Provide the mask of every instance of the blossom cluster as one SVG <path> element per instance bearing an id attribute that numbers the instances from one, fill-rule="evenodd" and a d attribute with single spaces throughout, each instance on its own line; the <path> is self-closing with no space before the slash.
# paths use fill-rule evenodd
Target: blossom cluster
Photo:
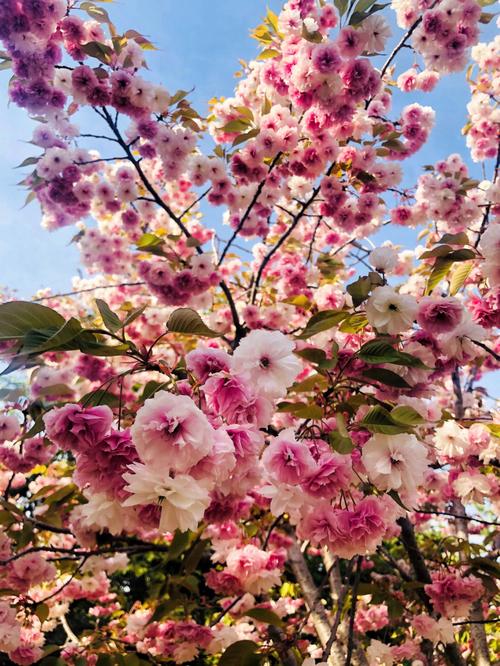
<path id="1" fill-rule="evenodd" d="M 120 34 L 101 5 L 50 0 L 8 0 L 0 4 L 1 59 L 13 69 L 9 98 L 38 120 L 31 142 L 39 152 L 20 166 L 33 168 L 23 182 L 41 209 L 44 229 L 73 225 L 85 275 L 74 280 L 71 294 L 36 293 L 34 302 L 18 301 L 1 292 L 0 351 L 12 370 L 29 372 L 2 391 L 0 417 L 0 651 L 14 664 L 87 663 L 255 663 L 392 665 L 466 664 L 497 657 L 489 626 L 496 616 L 494 548 L 500 490 L 497 473 L 500 448 L 496 413 L 482 380 L 499 367 L 500 241 L 500 180 L 488 161 L 498 155 L 497 40 L 478 44 L 482 4 L 471 0 L 392 0 L 397 25 L 405 31 L 392 49 L 391 20 L 380 3 L 289 0 L 253 31 L 260 53 L 241 70 L 233 96 L 211 100 L 207 119 L 192 108 L 184 91 L 170 92 L 144 72 L 149 40 L 133 29 Z M 409 184 L 405 168 L 435 133 L 436 110 L 406 97 L 438 87 L 443 76 L 466 68 L 470 52 L 474 66 L 465 73 L 472 92 L 464 140 L 482 174 L 458 154 L 440 156 Z M 408 45 L 416 58 L 410 70 L 397 74 L 393 60 Z M 400 227 L 417 238 L 410 250 L 398 245 Z M 206 208 L 216 207 L 221 224 L 210 228 Z"/>

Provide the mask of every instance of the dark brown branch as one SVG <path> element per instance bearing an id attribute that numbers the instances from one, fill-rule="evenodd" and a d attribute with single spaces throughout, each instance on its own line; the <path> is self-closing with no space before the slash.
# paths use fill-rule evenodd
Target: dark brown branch
<path id="1" fill-rule="evenodd" d="M 322 660 L 325 661 L 329 659 L 333 646 L 337 639 L 337 634 L 341 619 L 343 606 L 349 589 L 349 578 L 351 574 L 353 561 L 350 561 L 346 578 L 346 582 L 339 591 L 337 601 L 336 599 L 337 607 L 336 613 L 332 627 L 330 636 L 327 643 L 324 648 L 322 655 Z"/>
<path id="2" fill-rule="evenodd" d="M 485 344 L 479 341 L 469 338 L 474 344 L 478 346 L 484 350 L 494 358 L 498 362 L 500 362 L 500 355 L 497 353 L 492 349 Z"/>
<path id="3" fill-rule="evenodd" d="M 417 508 L 413 509 L 417 513 L 432 515 L 441 515 L 480 523 L 485 525 L 494 526 L 500 526 L 500 522 L 490 521 L 474 517 L 469 516 L 465 514 L 462 515 L 460 514 L 450 512 L 433 510 L 425 510 Z"/>
<path id="4" fill-rule="evenodd" d="M 320 190 L 320 186 L 316 186 L 308 200 L 302 204 L 301 210 L 295 215 L 286 210 L 286 212 L 293 217 L 292 221 L 287 231 L 283 234 L 275 245 L 269 251 L 260 264 L 252 289 L 251 303 L 254 304 L 257 294 L 257 290 L 265 268 L 274 255 L 292 233 L 301 219 L 304 217 L 307 210 L 314 201 Z M 326 176 L 330 175 L 334 167 L 335 163 L 332 163 L 326 172 Z"/>
<path id="5" fill-rule="evenodd" d="M 427 584 L 433 583 L 425 561 L 416 541 L 413 525 L 408 518 L 404 517 L 398 519 L 397 523 L 401 528 L 401 532 L 400 539 L 408 555 L 411 564 L 415 573 L 416 580 L 422 583 Z M 467 666 L 456 643 L 444 644 L 444 652 L 447 663 L 451 666 Z M 428 596 L 422 588 L 420 593 L 428 610 L 432 612 L 432 604 Z"/>
<path id="6" fill-rule="evenodd" d="M 191 238 L 192 235 L 180 218 L 176 215 L 168 205 L 159 195 L 156 190 L 150 182 L 143 170 L 139 161 L 134 156 L 130 145 L 125 142 L 115 122 L 106 107 L 102 107 L 102 111 L 94 109 L 107 123 L 110 128 L 115 135 L 118 142 L 124 151 L 128 159 L 134 167 L 145 188 L 151 195 L 155 203 L 163 209 L 187 238 Z M 241 325 L 235 303 L 229 288 L 223 280 L 219 284 L 229 304 L 236 332 L 236 338 L 235 342 L 238 342 L 244 336 L 246 332 L 243 326 Z M 197 245 L 195 249 L 198 254 L 202 254 L 203 250 Z"/>
<path id="7" fill-rule="evenodd" d="M 491 211 L 492 207 L 492 203 L 490 202 L 486 205 L 481 224 L 474 246 L 476 248 L 478 247 L 482 237 L 489 223 L 489 218 Z M 492 182 L 495 183 L 497 179 L 498 175 L 498 171 L 500 166 L 500 141 L 497 149 L 497 153 Z"/>
<path id="8" fill-rule="evenodd" d="M 209 193 L 212 188 L 210 187 L 197 198 L 181 213 L 179 217 L 182 219 L 195 205 L 205 198 L 205 196 Z"/>
<path id="9" fill-rule="evenodd" d="M 256 191 L 242 217 L 230 238 L 229 239 L 222 252 L 217 266 L 220 266 L 233 242 L 243 227 L 259 197 L 267 180 L 267 176 L 272 170 L 281 156 L 281 151 L 275 157 L 269 167 L 266 177 L 259 184 Z"/>
<path id="10" fill-rule="evenodd" d="M 361 568 L 363 557 L 359 556 L 357 557 L 355 578 L 352 587 L 352 597 L 349 618 L 348 637 L 347 652 L 345 666 L 350 666 L 354 648 L 354 626 L 357 602 L 357 595 L 361 574 Z"/>

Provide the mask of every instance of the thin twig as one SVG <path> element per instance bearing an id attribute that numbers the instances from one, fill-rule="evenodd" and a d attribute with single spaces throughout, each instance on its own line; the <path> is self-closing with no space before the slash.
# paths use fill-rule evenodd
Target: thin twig
<path id="1" fill-rule="evenodd" d="M 413 510 L 417 513 L 433 515 L 440 515 L 447 516 L 480 523 L 485 525 L 496 526 L 500 526 L 500 522 L 490 521 L 466 515 L 462 515 L 450 512 L 442 511 L 434 511 L 419 509 L 417 508 Z"/>
<path id="2" fill-rule="evenodd" d="M 146 282 L 128 282 L 124 283 L 109 285 L 104 285 L 87 288 L 82 289 L 69 292 L 62 293 L 40 297 L 31 301 L 36 302 L 76 295 L 83 293 L 87 293 L 95 291 L 102 289 L 109 289 L 132 286 L 142 286 L 146 285 Z"/>
<path id="3" fill-rule="evenodd" d="M 220 266 L 233 242 L 243 227 L 259 197 L 267 180 L 267 176 L 272 170 L 281 156 L 281 151 L 275 157 L 269 167 L 266 177 L 259 184 L 254 194 L 238 224 L 223 250 L 217 265 Z"/>

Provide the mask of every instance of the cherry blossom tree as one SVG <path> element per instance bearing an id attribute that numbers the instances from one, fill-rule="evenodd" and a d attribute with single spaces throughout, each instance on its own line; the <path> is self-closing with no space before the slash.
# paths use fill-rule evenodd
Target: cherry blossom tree
<path id="1" fill-rule="evenodd" d="M 73 665 L 208 664 L 257 666 L 490 664 L 499 657 L 497 577 L 500 426 L 495 421 L 495 405 L 480 382 L 500 364 L 497 328 L 500 322 L 499 41 L 481 42 L 480 26 L 493 20 L 489 0 L 334 0 L 288 0 L 277 15 L 270 10 L 255 31 L 255 59 L 243 65 L 233 97 L 211 99 L 208 114 L 192 108 L 187 91 L 170 91 L 146 77 L 146 57 L 153 44 L 133 28 L 122 33 L 99 0 L 1 0 L 0 9 L 1 68 L 13 71 L 8 86 L 10 101 L 38 122 L 31 138 L 36 154 L 23 162 L 28 201 L 40 205 L 43 226 L 50 232 L 72 224 L 86 277 L 75 278 L 71 293 L 38 292 L 29 303 L 3 294 L 0 310 L 0 346 L 5 365 L 0 418 L 0 650 L 2 664 Z M 404 166 L 430 138 L 436 111 L 411 100 L 414 91 L 429 92 L 454 71 L 465 77 L 471 89 L 463 142 L 476 166 L 471 173 L 460 154 L 441 155 L 409 186 Z M 390 239 L 397 226 L 415 230 L 415 247 L 406 250 Z M 413 65 L 405 71 L 398 57 L 410 49 Z M 206 210 L 221 220 L 214 228 L 204 224 Z M 387 240 L 375 245 L 369 237 L 385 228 Z"/>

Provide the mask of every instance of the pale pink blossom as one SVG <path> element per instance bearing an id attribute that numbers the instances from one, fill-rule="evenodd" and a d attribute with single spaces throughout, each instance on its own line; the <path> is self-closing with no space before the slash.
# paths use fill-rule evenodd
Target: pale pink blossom
<path id="1" fill-rule="evenodd" d="M 20 427 L 18 419 L 13 415 L 5 414 L 0 414 L 0 442 L 11 441 L 15 439 L 19 436 L 20 432 Z"/>
<path id="2" fill-rule="evenodd" d="M 278 331 L 255 330 L 250 332 L 240 343 L 233 354 L 232 365 L 235 372 L 239 373 L 248 380 L 255 392 L 271 399 L 282 397 L 301 369 L 301 365 L 298 359 L 293 355 L 294 343 L 282 333 Z"/>
<path id="3" fill-rule="evenodd" d="M 21 628 L 16 618 L 16 612 L 14 608 L 10 607 L 8 603 L 0 600 L 0 651 L 5 652 L 9 652 L 14 650 L 20 645 Z"/>
<path id="4" fill-rule="evenodd" d="M 446 298 L 424 297 L 419 303 L 417 317 L 418 324 L 425 330 L 434 335 L 451 332 L 461 323 L 464 311 L 462 304 L 456 298 L 450 297 Z"/>
<path id="5" fill-rule="evenodd" d="M 484 588 L 479 578 L 469 575 L 462 575 L 458 572 L 449 573 L 441 571 L 432 574 L 432 583 L 424 585 L 425 591 L 429 596 L 436 611 L 447 617 L 462 617 L 467 615 L 473 602 L 481 598 L 484 592 Z"/>
<path id="6" fill-rule="evenodd" d="M 238 578 L 241 582 L 243 589 L 252 594 L 262 594 L 269 591 L 270 588 L 280 583 L 280 569 L 272 566 L 272 555 L 250 544 L 238 549 L 234 549 L 229 553 L 226 563 L 227 571 Z"/>
<path id="7" fill-rule="evenodd" d="M 106 406 L 100 406 L 85 408 L 75 404 L 68 404 L 63 407 L 54 409 L 44 415 L 44 422 L 48 438 L 63 449 L 68 449 L 74 452 L 91 449 L 109 432 L 113 418 L 113 414 L 110 408 Z"/>
<path id="8" fill-rule="evenodd" d="M 262 458 L 262 462 L 269 478 L 279 483 L 296 485 L 302 482 L 315 468 L 315 462 L 306 443 L 297 441 L 293 429 L 290 428 L 283 431 L 276 437 L 275 437 L 264 451 Z"/>
<path id="9" fill-rule="evenodd" d="M 415 616 L 412 620 L 412 624 L 416 631 L 424 638 L 430 640 L 434 643 L 442 642 L 445 644 L 453 643 L 454 639 L 454 633 L 453 626 L 449 620 L 443 617 L 438 620 L 436 620 L 430 616 L 422 614 Z"/>
<path id="10" fill-rule="evenodd" d="M 211 452 L 214 439 L 214 430 L 203 413 L 188 396 L 177 395 L 160 390 L 139 409 L 134 424 L 131 429 L 132 437 L 142 461 L 151 466 L 179 472 L 185 472 Z"/>
<path id="11" fill-rule="evenodd" d="M 415 496 L 417 487 L 422 483 L 428 464 L 426 447 L 413 435 L 409 434 L 386 435 L 380 434 L 374 434 L 362 448 L 362 461 L 370 480 L 381 490 L 397 490 L 413 498 Z"/>
<path id="12" fill-rule="evenodd" d="M 441 456 L 445 456 L 451 458 L 465 456 L 470 446 L 468 441 L 467 430 L 452 420 L 446 420 L 435 432 L 435 447 L 437 451 Z"/>

